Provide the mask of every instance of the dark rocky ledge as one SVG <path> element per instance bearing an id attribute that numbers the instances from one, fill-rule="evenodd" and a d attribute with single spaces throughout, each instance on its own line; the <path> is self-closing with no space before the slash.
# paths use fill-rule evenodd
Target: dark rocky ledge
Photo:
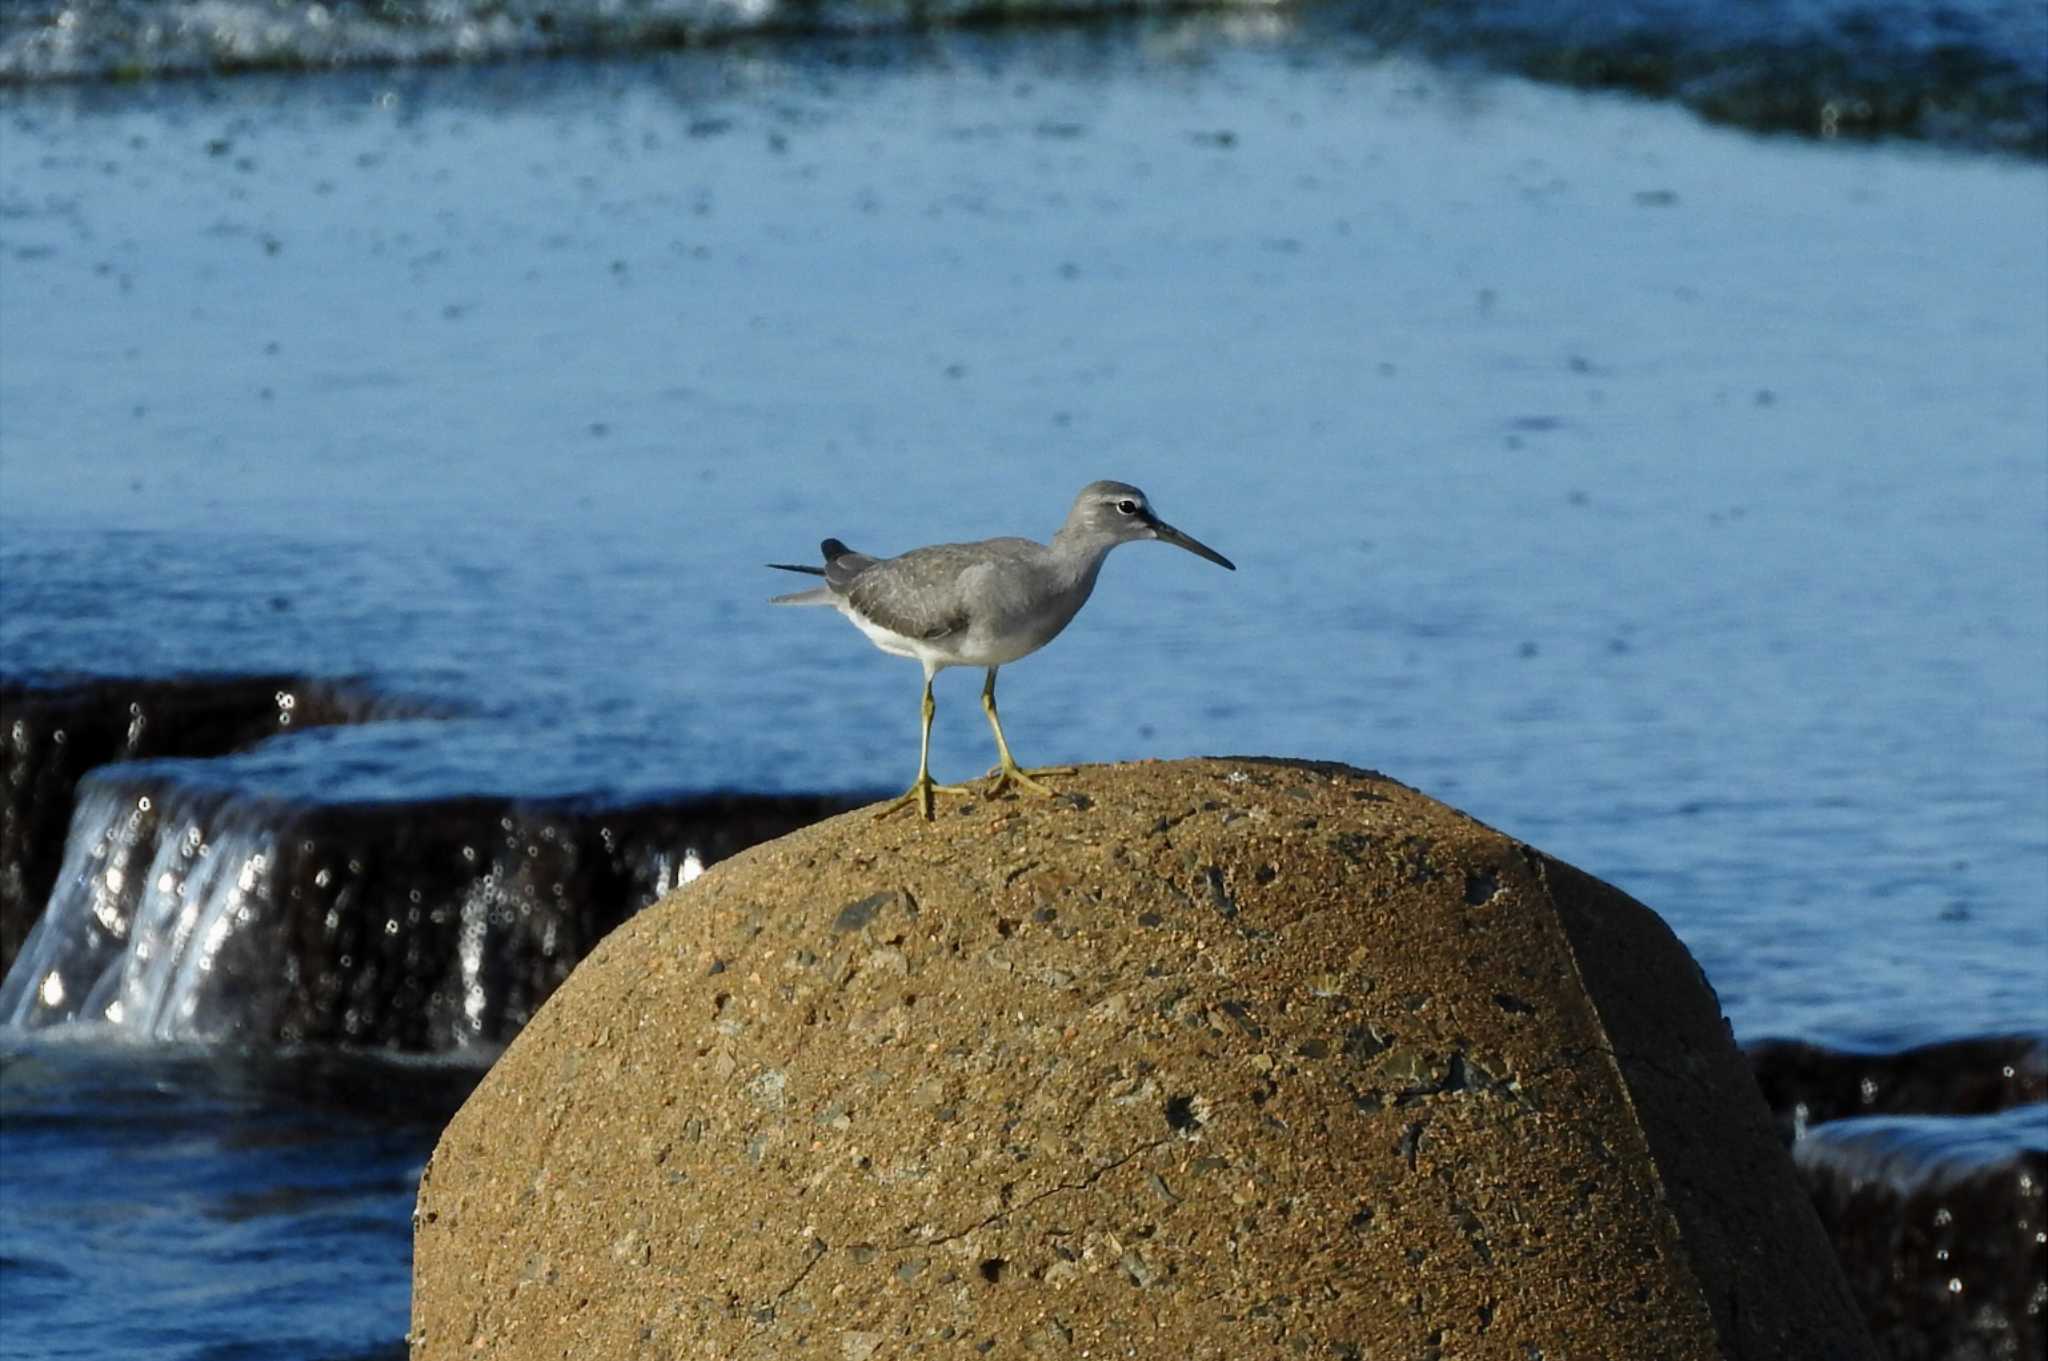
<path id="1" fill-rule="evenodd" d="M 1745 1048 L 1761 1090 L 1788 1145 L 1803 1129 L 1848 1117 L 1886 1115 L 1987 1115 L 2048 1099 L 2048 1044 L 2039 1035 L 1980 1036 L 1875 1054 L 1838 1050 L 1798 1040 L 1767 1039 L 1750 1042 Z"/>
<path id="2" fill-rule="evenodd" d="M 0 1023 L 35 1028 L 80 1019 L 111 1021 L 139 1036 L 265 1044 L 333 1043 L 391 1050 L 441 1052 L 503 1044 L 606 931 L 708 863 L 850 806 L 847 796 L 699 794 L 625 805 L 568 799 L 461 798 L 385 803 L 294 802 L 255 796 L 136 762 L 150 757 L 223 757 L 293 729 L 433 715 L 432 709 L 345 683 L 269 674 L 0 684 Z"/>
<path id="3" fill-rule="evenodd" d="M 51 899 L 0 990 L 0 1022 L 34 1029 L 81 1019 L 111 1022 L 144 1038 L 268 1044 L 329 1043 L 429 1053 L 500 1044 L 512 1036 L 584 955 L 625 918 L 719 858 L 842 810 L 847 797 L 702 795 L 637 806 L 479 798 L 408 802 L 302 805 L 186 786 L 147 768 L 112 767 L 83 782 L 75 840 Z"/>
<path id="4" fill-rule="evenodd" d="M 2048 1047 L 2039 1036 L 1980 1037 L 1879 1054 L 1841 1052 L 1797 1041 L 1762 1041 L 1749 1046 L 1749 1057 L 1784 1138 L 1791 1142 L 1796 1168 L 1826 1227 L 1881 1350 L 1894 1361 L 2032 1361 L 2048 1346 Z"/>
<path id="5" fill-rule="evenodd" d="M 378 697 L 355 685 L 286 675 L 161 678 L 86 678 L 33 684 L 0 680 L 0 974 L 4 974 L 47 900 L 60 868 L 78 780 L 89 770 L 109 763 L 155 757 L 212 757 L 243 750 L 284 731 L 421 712 L 417 707 Z"/>

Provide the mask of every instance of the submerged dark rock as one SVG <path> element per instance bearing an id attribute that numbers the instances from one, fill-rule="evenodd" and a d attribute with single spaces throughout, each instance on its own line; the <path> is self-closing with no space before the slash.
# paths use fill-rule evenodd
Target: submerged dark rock
<path id="1" fill-rule="evenodd" d="M 241 751 L 288 730 L 364 721 L 418 710 L 347 684 L 283 675 L 197 676 L 167 679 L 91 678 L 48 684 L 0 681 L 0 974 L 5 972 L 47 901 L 62 860 L 78 780 L 89 770 L 109 763 L 153 757 L 210 757 Z"/>
<path id="2" fill-rule="evenodd" d="M 1981 1036 L 1882 1053 L 1858 1053 L 1790 1039 L 1764 1039 L 1745 1046 L 1760 1088 L 1788 1144 L 1802 1129 L 1851 1116 L 1924 1114 L 1977 1116 L 2048 1099 L 2048 1047 L 2038 1035 Z"/>
<path id="3" fill-rule="evenodd" d="M 1753 1070 L 1881 1350 L 1894 1361 L 2001 1361 L 2040 1356 L 2048 1338 L 2048 1047 L 2035 1035 L 1975 1037 L 1889 1053 L 1853 1053 L 1787 1039 L 1756 1042 L 1748 1050 Z"/>
<path id="4" fill-rule="evenodd" d="M 2048 1290 L 2048 1105 L 2033 1105 L 1992 1115 L 1860 1117 L 1833 1122 L 1812 1130 L 1793 1147 L 1794 1160 L 1881 1349 L 1893 1361 L 2016 1361 L 2043 1356 Z"/>

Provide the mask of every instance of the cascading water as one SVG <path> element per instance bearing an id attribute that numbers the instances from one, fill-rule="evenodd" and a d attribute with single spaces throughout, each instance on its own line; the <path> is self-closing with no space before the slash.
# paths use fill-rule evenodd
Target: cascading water
<path id="1" fill-rule="evenodd" d="M 151 799 L 129 800 L 85 793 L 76 806 L 51 907 L 41 916 L 0 987 L 0 1026 L 33 1027 L 76 1018 L 92 985 L 125 950 L 139 888 L 154 856 L 159 813 Z"/>
<path id="2" fill-rule="evenodd" d="M 0 1032 L 92 1024 L 145 1041 L 330 1042 L 433 1053 L 494 1046 L 510 1038 L 605 932 L 639 908 L 695 877 L 710 860 L 838 810 L 848 799 L 709 797 L 625 808 L 476 799 L 317 805 L 225 789 L 184 761 L 105 766 L 81 780 L 60 871 L 47 904 L 0 987 Z"/>
<path id="3" fill-rule="evenodd" d="M 271 914 L 270 869 L 277 855 L 273 809 L 213 792 L 95 777 L 81 784 L 63 865 L 48 905 L 0 988 L 0 1025 L 33 1030 L 67 1022 L 103 1023 L 151 1040 L 221 1039 L 255 1018 L 221 987 L 237 948 L 246 956 L 251 933 L 265 929 Z"/>

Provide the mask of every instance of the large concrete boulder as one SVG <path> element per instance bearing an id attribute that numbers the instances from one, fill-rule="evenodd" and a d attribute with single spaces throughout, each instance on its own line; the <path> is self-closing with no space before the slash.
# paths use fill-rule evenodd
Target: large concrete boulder
<path id="1" fill-rule="evenodd" d="M 415 1357 L 1142 1357 L 1870 1358 L 1872 1351 L 1834 1258 L 1700 970 L 1658 917 L 1620 892 L 1384 777 L 1336 766 L 1236 758 L 1089 769 L 1063 780 L 1061 800 L 948 802 L 937 824 L 847 814 L 740 854 L 610 934 L 525 1029 L 446 1131 L 424 1178 L 416 1217 Z"/>

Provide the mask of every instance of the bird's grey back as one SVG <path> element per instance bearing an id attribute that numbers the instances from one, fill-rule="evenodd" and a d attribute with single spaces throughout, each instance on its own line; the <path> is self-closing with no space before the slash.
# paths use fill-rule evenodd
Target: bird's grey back
<path id="1" fill-rule="evenodd" d="M 930 545 L 869 565 L 855 575 L 846 592 L 848 602 L 865 618 L 907 638 L 933 640 L 968 628 L 977 607 L 992 603 L 976 599 L 964 573 L 994 563 L 1006 566 L 1034 564 L 1046 554 L 1044 546 L 1023 538 L 1001 538 L 978 542 Z"/>

